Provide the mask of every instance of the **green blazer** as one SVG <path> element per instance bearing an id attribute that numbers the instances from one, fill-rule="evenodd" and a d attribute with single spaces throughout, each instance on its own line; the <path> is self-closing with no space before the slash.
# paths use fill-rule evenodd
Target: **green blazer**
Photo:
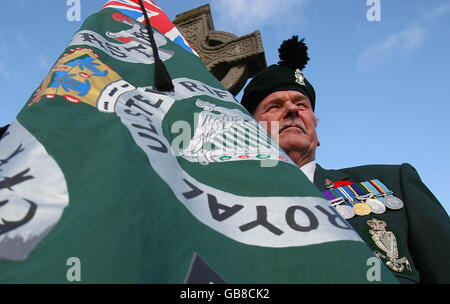
<path id="1" fill-rule="evenodd" d="M 382 214 L 371 214 L 364 216 L 356 215 L 348 221 L 373 250 L 384 255 L 381 259 L 402 283 L 450 283 L 450 223 L 448 214 L 430 190 L 423 183 L 414 167 L 407 163 L 400 165 L 371 165 L 354 167 L 337 170 L 327 170 L 317 165 L 314 178 L 314 184 L 322 191 L 326 191 L 325 178 L 333 182 L 344 180 L 357 183 L 374 179 L 378 179 L 399 198 L 404 202 L 404 207 L 399 210 L 392 210 L 388 209 Z M 394 233 L 398 248 L 398 259 L 405 257 L 407 262 L 403 259 L 401 265 L 405 266 L 402 271 L 394 270 L 389 265 L 389 258 L 373 237 L 374 230 L 368 225 L 367 220 L 375 219 L 386 222 L 386 230 Z M 391 243 L 396 243 L 391 237 Z M 405 267 L 408 262 L 410 267 Z"/>

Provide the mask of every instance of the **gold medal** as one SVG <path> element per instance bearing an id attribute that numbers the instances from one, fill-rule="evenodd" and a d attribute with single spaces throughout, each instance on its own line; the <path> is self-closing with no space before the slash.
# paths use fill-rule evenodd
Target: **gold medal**
<path id="1" fill-rule="evenodd" d="M 372 210 L 369 205 L 368 205 L 365 203 L 354 203 L 353 205 L 353 209 L 354 209 L 356 214 L 360 216 L 362 216 L 370 214 Z"/>
<path id="2" fill-rule="evenodd" d="M 372 210 L 371 207 L 362 201 L 357 203 L 354 199 L 358 196 L 358 193 L 353 189 L 351 185 L 347 185 L 339 188 L 346 197 L 353 205 L 353 209 L 354 209 L 356 214 L 360 216 L 362 216 L 370 214 Z"/>

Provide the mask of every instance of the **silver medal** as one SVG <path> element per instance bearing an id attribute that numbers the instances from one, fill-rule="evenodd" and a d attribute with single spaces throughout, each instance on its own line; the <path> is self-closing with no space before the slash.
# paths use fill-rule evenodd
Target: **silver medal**
<path id="1" fill-rule="evenodd" d="M 403 208 L 404 204 L 400 199 L 392 195 L 389 195 L 384 198 L 383 203 L 387 208 L 394 210 L 398 210 L 402 208 Z"/>
<path id="2" fill-rule="evenodd" d="M 377 214 L 381 214 L 385 212 L 386 210 L 386 206 L 379 200 L 375 198 L 370 198 L 366 200 L 365 203 L 371 207 L 373 213 Z"/>
<path id="3" fill-rule="evenodd" d="M 355 212 L 353 208 L 347 205 L 338 205 L 337 207 L 336 205 L 336 210 L 340 213 L 343 218 L 348 219 L 349 219 L 355 216 Z"/>

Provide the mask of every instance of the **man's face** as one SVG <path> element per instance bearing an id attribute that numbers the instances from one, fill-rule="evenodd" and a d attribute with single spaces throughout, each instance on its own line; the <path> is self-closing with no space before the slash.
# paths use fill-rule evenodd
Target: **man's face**
<path id="1" fill-rule="evenodd" d="M 305 95 L 297 91 L 279 91 L 270 94 L 259 104 L 254 113 L 254 118 L 260 122 L 268 122 L 261 125 L 277 140 L 276 135 L 278 135 L 278 144 L 289 154 L 292 152 L 297 152 L 305 156 L 311 160 L 315 160 L 315 151 L 319 143 L 316 131 L 316 119 L 309 100 Z M 269 122 L 279 122 L 278 127 L 276 123 Z"/>

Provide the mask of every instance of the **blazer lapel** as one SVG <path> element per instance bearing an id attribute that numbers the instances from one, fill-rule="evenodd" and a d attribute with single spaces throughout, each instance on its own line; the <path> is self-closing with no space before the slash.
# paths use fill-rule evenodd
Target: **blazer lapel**
<path id="1" fill-rule="evenodd" d="M 316 164 L 316 168 L 314 176 L 314 183 L 319 190 L 322 191 L 328 190 L 327 189 L 325 185 L 325 180 L 328 179 L 334 182 L 342 180 L 348 180 L 351 176 L 347 173 L 341 170 L 328 170 L 324 169 L 318 164 Z"/>

